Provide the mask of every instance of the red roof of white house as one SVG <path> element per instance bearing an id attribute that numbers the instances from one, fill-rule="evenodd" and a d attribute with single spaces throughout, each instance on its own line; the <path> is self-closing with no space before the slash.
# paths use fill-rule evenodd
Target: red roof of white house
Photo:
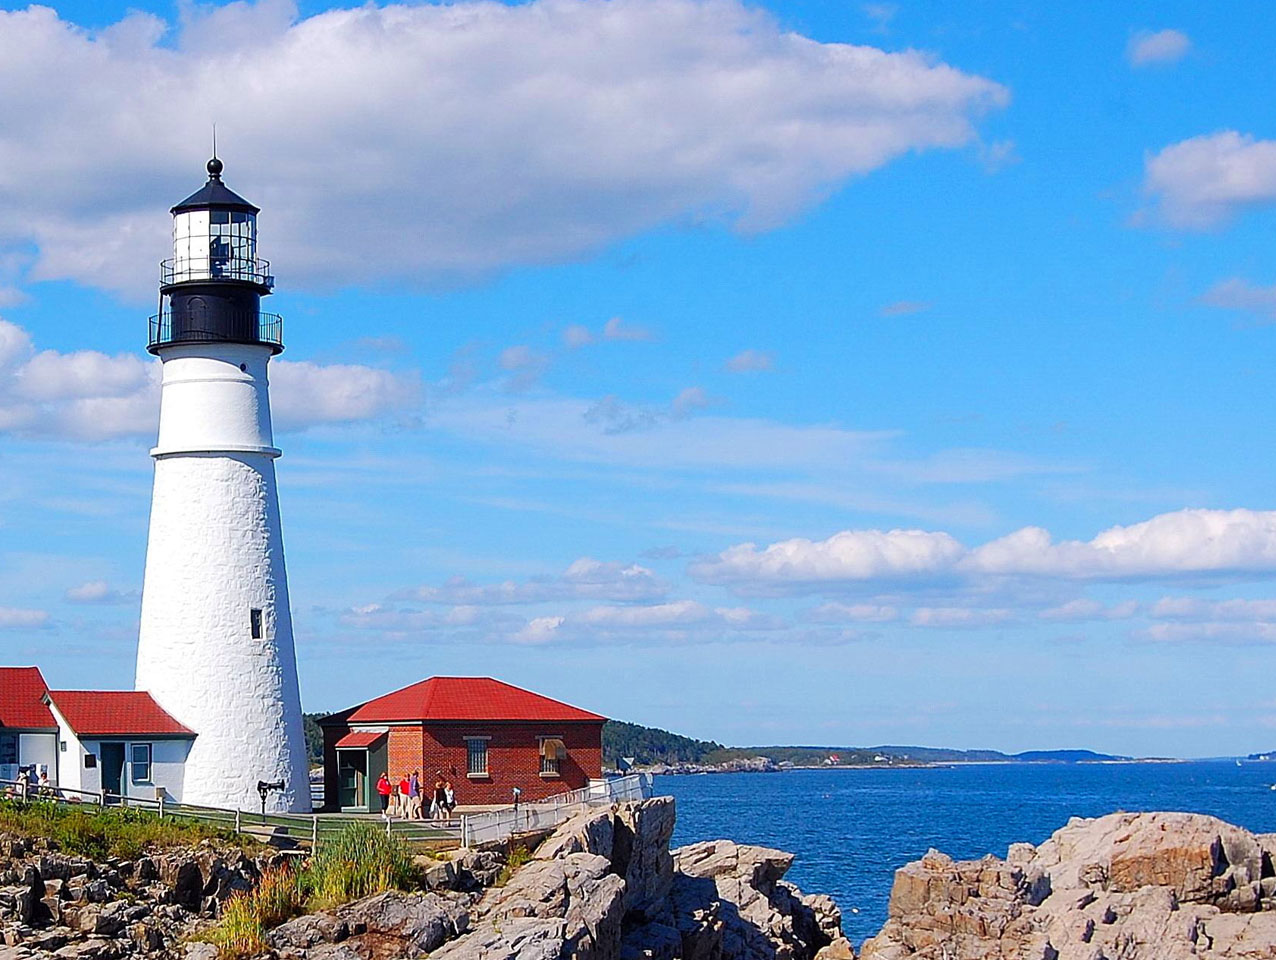
<path id="1" fill-rule="evenodd" d="M 176 720 L 156 703 L 149 693 L 138 691 L 49 691 L 47 696 L 77 736 L 163 736 L 194 737 L 195 733 Z"/>
<path id="2" fill-rule="evenodd" d="M 367 702 L 355 709 L 346 719 L 346 723 L 368 723 L 402 721 L 486 721 L 603 722 L 605 717 L 491 678 L 481 677 L 433 677 Z"/>
<path id="3" fill-rule="evenodd" d="M 38 667 L 0 667 L 0 727 L 31 729 L 56 730 L 57 724 L 52 714 L 43 701 L 47 685 Z"/>

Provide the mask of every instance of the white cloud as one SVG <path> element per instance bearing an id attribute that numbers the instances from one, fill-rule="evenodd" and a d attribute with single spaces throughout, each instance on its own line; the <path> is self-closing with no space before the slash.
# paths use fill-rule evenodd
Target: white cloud
<path id="1" fill-rule="evenodd" d="M 749 230 L 768 229 L 817 202 L 837 185 L 914 151 L 960 147 L 975 141 L 974 119 L 1008 100 L 1004 87 L 919 53 L 819 42 L 785 30 L 770 13 L 736 0 L 536 0 L 527 4 L 363 5 L 298 19 L 292 3 L 267 0 L 218 8 L 190 7 L 175 42 L 154 15 L 136 14 L 106 30 L 82 30 L 46 7 L 0 12 L 0 249 L 37 248 L 33 277 L 71 279 L 144 296 L 152 287 L 151 264 L 165 244 L 167 207 L 194 189 L 211 120 L 217 118 L 229 184 L 263 206 L 263 253 L 275 256 L 295 285 L 339 285 L 387 280 L 412 283 L 472 275 L 512 264 L 561 261 L 661 224 L 718 221 Z"/>
<path id="2" fill-rule="evenodd" d="M 930 309 L 932 305 L 930 302 L 914 300 L 900 300 L 882 306 L 879 311 L 882 316 L 887 317 L 904 316 L 924 312 Z"/>
<path id="3" fill-rule="evenodd" d="M 1160 217 L 1172 226 L 1191 229 L 1206 228 L 1220 223 L 1248 208 L 1276 202 L 1276 141 L 1256 139 L 1235 131 L 1221 131 L 1172 144 L 1146 159 L 1144 189 L 1155 199 Z"/>
<path id="4" fill-rule="evenodd" d="M 1209 306 L 1257 314 L 1270 319 L 1276 319 L 1276 285 L 1266 287 L 1255 285 L 1241 278 L 1234 277 L 1218 282 L 1199 298 L 1199 302 Z"/>
<path id="5" fill-rule="evenodd" d="M 728 359 L 724 366 L 729 372 L 738 373 L 763 372 L 773 370 L 774 360 L 770 353 L 753 349 L 746 349 Z"/>
<path id="6" fill-rule="evenodd" d="M 911 614 L 909 622 L 914 626 L 940 628 L 978 628 L 1006 623 L 1015 618 L 1012 610 L 1000 608 L 939 607 L 920 607 Z"/>
<path id="7" fill-rule="evenodd" d="M 1276 572 L 1276 511 L 1188 509 L 1160 515 L 1138 524 L 1111 527 L 1091 540 L 1053 542 L 1048 532 L 1040 528 L 1026 528 L 982 546 L 973 552 L 966 566 L 977 572 L 1020 575 L 1026 574 L 1085 579 L 1117 579 L 1219 573 Z"/>
<path id="8" fill-rule="evenodd" d="M 280 429 L 301 429 L 314 425 L 375 419 L 397 410 L 412 406 L 417 398 L 417 387 L 412 379 L 381 369 L 358 365 L 322 365 L 304 361 L 277 360 L 271 363 L 271 402 L 274 421 Z"/>
<path id="9" fill-rule="evenodd" d="M 549 643 L 556 639 L 558 630 L 563 624 L 564 618 L 560 616 L 547 616 L 533 619 L 511 637 L 514 642 L 523 644 L 534 645 Z"/>
<path id="10" fill-rule="evenodd" d="M 15 629 L 41 627 L 47 624 L 49 619 L 48 612 L 41 610 L 4 607 L 0 607 L 0 629 Z"/>
<path id="11" fill-rule="evenodd" d="M 1157 642 L 1182 643 L 1217 642 L 1235 644 L 1268 643 L 1276 641 L 1276 623 L 1266 623 L 1207 622 L 1203 623 L 1156 623 L 1131 633 L 1135 638 Z"/>
<path id="12" fill-rule="evenodd" d="M 93 580 L 68 589 L 65 595 L 67 600 L 74 603 L 93 604 L 107 604 L 128 602 L 136 598 L 136 594 L 115 589 L 106 580 Z"/>
<path id="13" fill-rule="evenodd" d="M 618 316 L 614 316 L 604 323 L 602 334 L 604 339 L 615 341 L 648 341 L 654 339 L 651 331 L 644 327 L 627 323 Z"/>
<path id="14" fill-rule="evenodd" d="M 713 616 L 713 612 L 699 602 L 688 600 L 681 600 L 667 603 L 644 606 L 599 606 L 588 609 L 573 618 L 583 626 L 628 629 L 677 626 L 704 623 Z"/>
<path id="15" fill-rule="evenodd" d="M 952 568 L 965 552 L 961 544 L 948 534 L 899 529 L 889 531 L 869 530 L 840 532 L 823 541 L 813 541 L 799 538 L 772 544 L 760 550 L 752 542 L 730 547 L 715 558 L 694 562 L 689 568 L 692 576 L 700 581 L 724 584 L 824 583 L 842 581 L 863 581 L 927 576 Z"/>
<path id="16" fill-rule="evenodd" d="M 1184 597 L 1163 597 L 1155 603 L 1149 611 L 1149 616 L 1155 619 L 1190 621 L 1276 621 L 1276 600 L 1235 598 L 1221 601 L 1214 601 Z"/>
<path id="17" fill-rule="evenodd" d="M 1052 621 L 1078 621 L 1127 619 L 1139 612 L 1140 606 L 1135 600 L 1124 601 L 1110 606 L 1089 598 L 1079 598 L 1042 610 L 1038 614 L 1039 618 Z"/>
<path id="18" fill-rule="evenodd" d="M 804 613 L 805 619 L 821 623 L 861 622 L 882 623 L 894 621 L 899 618 L 899 611 L 895 606 L 883 604 L 864 603 L 858 604 L 848 604 L 837 602 L 829 602 L 816 607 Z"/>
<path id="19" fill-rule="evenodd" d="M 581 557 L 568 566 L 560 576 L 534 578 L 524 581 L 508 581 L 492 584 L 476 584 L 462 578 L 454 578 L 439 586 L 421 586 L 395 595 L 399 598 L 431 603 L 485 606 L 515 604 L 527 604 L 570 599 L 582 599 L 639 602 L 662 599 L 668 592 L 668 584 L 649 569 L 638 565 L 599 561 L 590 557 Z"/>
<path id="20" fill-rule="evenodd" d="M 1034 526 L 1022 529 L 971 550 L 946 533 L 915 530 L 861 530 L 840 532 L 820 542 L 794 538 L 759 549 L 753 542 L 732 546 L 715 557 L 691 563 L 688 571 L 695 579 L 747 589 L 817 589 L 833 584 L 990 577 L 1036 577 L 1075 580 L 1167 579 L 1225 575 L 1265 575 L 1276 573 L 1276 511 L 1186 509 L 1157 516 L 1138 524 L 1108 528 L 1089 541 L 1054 541 L 1048 531 Z"/>
<path id="21" fill-rule="evenodd" d="M 549 356 L 536 351 L 526 345 L 515 345 L 502 350 L 498 358 L 498 364 L 501 369 L 512 374 L 507 385 L 510 389 L 519 390 L 527 389 L 536 383 L 549 365 Z"/>
<path id="22" fill-rule="evenodd" d="M 158 418 L 160 364 L 129 354 L 107 355 L 94 351 L 33 351 L 27 332 L 0 318 L 0 431 L 47 439 L 94 441 L 155 433 Z M 270 366 L 272 410 L 276 426 L 283 430 L 376 418 L 413 404 L 417 398 L 414 380 L 379 369 L 356 365 L 331 365 L 275 360 Z"/>
<path id="23" fill-rule="evenodd" d="M 1127 47 L 1127 59 L 1133 67 L 1142 67 L 1173 63 L 1183 58 L 1191 48 L 1190 38 L 1184 32 L 1174 29 L 1165 29 L 1154 32 L 1145 30 L 1137 32 L 1131 39 Z"/>
<path id="24" fill-rule="evenodd" d="M 563 333 L 564 344 L 570 349 L 576 349 L 594 343 L 595 338 L 591 330 L 585 326 L 577 324 L 568 326 Z"/>

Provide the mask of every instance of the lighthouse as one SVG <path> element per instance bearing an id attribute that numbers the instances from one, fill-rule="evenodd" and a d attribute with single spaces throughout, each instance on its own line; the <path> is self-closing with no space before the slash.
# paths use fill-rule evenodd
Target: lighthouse
<path id="1" fill-rule="evenodd" d="M 274 461 L 281 454 L 272 437 L 268 374 L 269 361 L 283 350 L 281 318 L 261 311 L 261 299 L 274 289 L 269 263 L 257 258 L 257 209 L 222 183 L 223 163 L 215 158 L 207 163 L 208 182 L 173 208 L 173 256 L 161 264 L 160 311 L 150 322 L 148 350 L 162 361 L 162 391 L 151 510 L 135 684 L 197 735 L 186 761 L 180 800 L 186 803 L 247 810 L 259 808 L 258 783 L 274 785 L 266 793 L 267 809 L 296 812 L 310 810 L 308 776 Z"/>

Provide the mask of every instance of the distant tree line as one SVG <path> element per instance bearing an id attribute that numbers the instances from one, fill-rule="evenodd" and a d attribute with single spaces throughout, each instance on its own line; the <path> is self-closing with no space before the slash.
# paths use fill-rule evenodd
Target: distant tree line
<path id="1" fill-rule="evenodd" d="M 613 769 L 617 767 L 621 758 L 633 758 L 637 764 L 674 763 L 701 763 L 708 754 L 725 749 L 721 743 L 690 738 L 663 730 L 620 721 L 610 720 L 604 725 L 602 739 L 604 765 Z"/>
<path id="2" fill-rule="evenodd" d="M 328 715 L 325 713 L 305 713 L 303 717 L 303 726 L 308 758 L 311 765 L 318 765 L 323 763 L 323 733 L 318 721 Z"/>

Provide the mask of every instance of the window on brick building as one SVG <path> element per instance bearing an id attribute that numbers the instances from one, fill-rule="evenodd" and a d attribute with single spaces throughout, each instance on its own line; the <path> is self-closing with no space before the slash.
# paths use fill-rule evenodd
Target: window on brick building
<path id="1" fill-rule="evenodd" d="M 488 772 L 488 746 L 486 738 L 467 738 L 467 776 L 486 776 Z"/>
<path id="2" fill-rule="evenodd" d="M 540 742 L 540 775 L 544 777 L 556 777 L 560 775 L 560 762 L 566 755 L 565 747 L 561 738 L 555 737 L 541 737 Z"/>

